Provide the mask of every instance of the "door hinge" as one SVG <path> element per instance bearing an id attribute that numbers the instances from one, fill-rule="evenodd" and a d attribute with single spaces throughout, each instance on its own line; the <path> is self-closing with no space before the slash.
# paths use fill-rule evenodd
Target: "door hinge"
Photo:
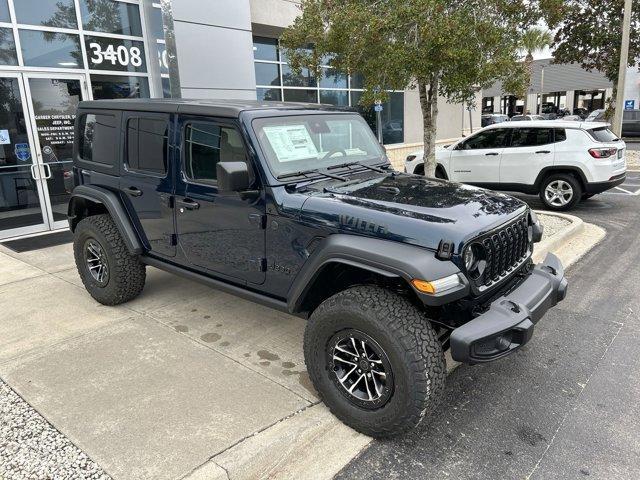
<path id="1" fill-rule="evenodd" d="M 266 229 L 267 220 L 267 216 L 263 214 L 249 214 L 249 222 L 257 226 L 262 229 Z"/>
<path id="2" fill-rule="evenodd" d="M 172 246 L 176 246 L 177 244 L 177 234 L 171 234 L 169 237 L 169 245 Z"/>
<path id="3" fill-rule="evenodd" d="M 267 260 L 266 258 L 262 258 L 260 262 L 260 266 L 261 270 L 259 271 L 263 272 L 266 272 L 267 270 Z"/>

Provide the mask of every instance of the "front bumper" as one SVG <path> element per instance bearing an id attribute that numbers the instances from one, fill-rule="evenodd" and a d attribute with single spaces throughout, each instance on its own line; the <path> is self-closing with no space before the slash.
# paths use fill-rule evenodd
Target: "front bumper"
<path id="1" fill-rule="evenodd" d="M 464 363 L 472 364 L 492 361 L 511 353 L 529 341 L 533 334 L 534 326 L 547 311 L 566 297 L 567 281 L 564 276 L 564 269 L 559 259 L 550 252 L 543 262 L 535 266 L 529 277 L 509 294 L 493 301 L 487 311 L 452 332 L 450 338 L 451 355 L 454 360 Z"/>

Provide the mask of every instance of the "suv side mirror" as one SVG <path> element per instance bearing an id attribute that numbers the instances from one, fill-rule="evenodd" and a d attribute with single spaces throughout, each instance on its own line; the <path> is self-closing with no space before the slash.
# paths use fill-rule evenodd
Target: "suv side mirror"
<path id="1" fill-rule="evenodd" d="M 250 186 L 250 178 L 248 166 L 246 162 L 219 162 L 216 166 L 217 177 L 218 185 L 221 191 L 236 192 L 240 192 L 248 190 Z"/>

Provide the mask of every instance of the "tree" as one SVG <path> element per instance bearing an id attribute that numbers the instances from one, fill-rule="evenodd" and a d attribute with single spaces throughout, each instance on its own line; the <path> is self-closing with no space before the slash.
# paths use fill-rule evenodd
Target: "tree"
<path id="1" fill-rule="evenodd" d="M 522 35 L 521 46 L 526 53 L 524 61 L 528 77 L 527 86 L 529 86 L 531 82 L 533 55 L 551 45 L 553 38 L 550 31 L 535 27 L 529 29 Z M 528 112 L 527 111 L 528 95 L 525 95 L 524 106 L 524 113 Z"/>
<path id="2" fill-rule="evenodd" d="M 508 90 L 519 93 L 526 89 L 526 72 L 518 57 L 521 34 L 536 21 L 537 14 L 529 0 L 302 0 L 300 7 L 302 13 L 280 38 L 295 72 L 306 66 L 320 76 L 322 63 L 344 73 L 363 75 L 365 92 L 360 103 L 365 104 L 387 98 L 386 90 L 400 90 L 414 87 L 418 89 L 423 120 L 425 174 L 431 176 L 435 173 L 435 139 L 439 94 L 449 102 L 474 104 L 476 90 L 501 79 Z"/>
<path id="3" fill-rule="evenodd" d="M 552 46 L 552 53 L 554 57 L 554 63 L 579 63 L 584 70 L 599 70 L 613 83 L 613 102 L 607 107 L 607 118 L 612 115 L 617 93 L 618 70 L 620 59 L 620 48 L 622 36 L 622 22 L 624 6 L 624 0 L 547 0 L 545 7 L 546 20 L 550 28 L 557 29 Z M 640 7 L 636 4 L 632 13 L 629 56 L 629 67 L 640 61 Z"/>

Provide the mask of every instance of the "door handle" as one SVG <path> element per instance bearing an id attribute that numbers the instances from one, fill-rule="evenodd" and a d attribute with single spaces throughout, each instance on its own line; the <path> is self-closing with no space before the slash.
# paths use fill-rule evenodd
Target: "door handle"
<path id="1" fill-rule="evenodd" d="M 500 154 L 497 152 L 490 152 L 485 154 L 487 156 L 497 156 Z"/>
<path id="2" fill-rule="evenodd" d="M 47 180 L 51 178 L 52 176 L 52 170 L 49 164 L 47 163 L 46 163 L 42 165 L 45 167 L 46 167 L 46 171 L 47 173 L 45 175 L 44 180 Z"/>
<path id="3" fill-rule="evenodd" d="M 539 150 L 541 151 L 537 151 L 534 153 L 539 154 L 547 154 L 552 153 L 548 150 Z"/>
<path id="4" fill-rule="evenodd" d="M 126 193 L 130 195 L 130 196 L 137 197 L 141 196 L 143 193 L 141 190 L 136 187 L 131 186 L 126 189 L 125 188 Z"/>
<path id="5" fill-rule="evenodd" d="M 36 169 L 38 166 L 38 164 L 31 164 L 30 167 L 32 178 L 33 180 L 37 180 L 40 178 L 39 173 L 39 168 L 38 171 L 37 175 L 36 173 Z"/>
<path id="6" fill-rule="evenodd" d="M 182 200 L 177 200 L 177 204 L 180 206 L 189 210 L 196 210 L 200 208 L 200 204 L 192 199 L 186 198 Z"/>

